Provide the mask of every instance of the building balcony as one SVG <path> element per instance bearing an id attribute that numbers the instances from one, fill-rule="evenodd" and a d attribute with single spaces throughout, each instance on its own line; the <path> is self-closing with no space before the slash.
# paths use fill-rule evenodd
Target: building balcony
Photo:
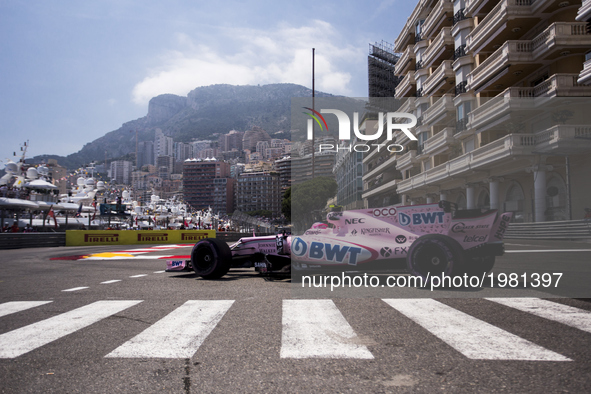
<path id="1" fill-rule="evenodd" d="M 395 97 L 398 98 L 413 96 L 415 95 L 415 91 L 416 81 L 414 75 L 415 71 L 408 71 L 407 73 L 397 86 L 395 91 L 396 91 Z"/>
<path id="2" fill-rule="evenodd" d="M 449 90 L 449 86 L 445 84 L 447 84 L 451 81 L 455 86 L 455 74 L 452 65 L 453 62 L 450 60 L 444 60 L 431 75 L 427 78 L 423 84 L 423 95 L 430 95 L 434 92 L 444 86 L 445 93 Z"/>
<path id="3" fill-rule="evenodd" d="M 580 85 L 586 85 L 591 84 L 591 57 L 587 55 L 587 60 L 585 61 L 583 70 L 580 73 L 578 77 L 577 83 Z"/>
<path id="4" fill-rule="evenodd" d="M 416 107 L 415 104 L 415 99 L 411 97 L 404 99 L 403 103 L 399 108 L 397 112 L 410 113 L 414 111 Z"/>
<path id="5" fill-rule="evenodd" d="M 591 35 L 586 32 L 586 22 L 555 22 L 545 30 L 532 40 L 532 46 L 534 59 L 554 59 L 559 55 L 564 55 L 577 52 L 582 53 L 586 52 L 591 45 Z M 568 51 L 563 50 L 568 49 Z"/>
<path id="6" fill-rule="evenodd" d="M 510 112 L 521 113 L 525 110 L 534 110 L 534 100 L 531 100 L 534 93 L 534 88 L 529 88 L 513 87 L 505 90 L 500 95 L 490 99 L 483 103 L 477 108 L 471 111 L 468 117 L 470 126 L 475 129 L 484 129 L 495 125 L 499 120 L 509 116 Z"/>
<path id="7" fill-rule="evenodd" d="M 521 63 L 533 63 L 533 48 L 531 40 L 522 40 L 520 41 L 507 41 L 491 55 L 487 58 L 468 74 L 467 85 L 467 90 L 478 90 L 483 88 L 487 85 L 492 83 L 493 79 L 500 76 L 499 74 L 508 72 L 509 65 L 513 65 Z"/>
<path id="8" fill-rule="evenodd" d="M 501 0 L 470 33 L 466 39 L 468 50 L 477 53 L 481 50 L 484 45 L 489 45 L 491 40 L 502 33 L 510 30 L 515 23 L 519 24 L 519 18 L 532 18 L 531 9 L 530 5 L 533 1 L 523 0 Z"/>
<path id="9" fill-rule="evenodd" d="M 386 158 L 383 162 L 378 164 L 376 167 L 364 174 L 362 178 L 364 182 L 376 177 L 376 176 L 385 172 L 391 167 L 393 167 L 396 162 L 396 155 L 391 153 L 391 156 Z"/>
<path id="10" fill-rule="evenodd" d="M 521 79 L 521 70 L 515 70 L 516 66 L 523 65 L 530 66 L 533 62 L 550 61 L 569 54 L 586 52 L 591 45 L 591 34 L 586 34 L 586 22 L 555 22 L 532 40 L 523 40 L 507 41 L 468 75 L 468 89 L 479 91 L 494 83 L 504 76 L 505 85 L 511 85 Z M 509 74 L 510 65 L 515 72 Z"/>
<path id="11" fill-rule="evenodd" d="M 447 119 L 455 117 L 456 110 L 454 104 L 452 95 L 444 95 L 436 100 L 427 110 L 423 115 L 423 120 L 424 124 L 431 126 L 438 124 L 443 124 Z"/>
<path id="12" fill-rule="evenodd" d="M 591 19 L 591 0 L 583 0 L 581 7 L 578 10 L 576 20 L 579 21 L 586 21 L 590 19 Z"/>
<path id="13" fill-rule="evenodd" d="M 591 86 L 583 85 L 578 82 L 579 74 L 555 74 L 547 80 L 539 84 L 532 88 L 534 97 L 591 97 Z"/>
<path id="14" fill-rule="evenodd" d="M 410 70 L 414 69 L 415 60 L 416 56 L 414 50 L 414 45 L 408 45 L 402 53 L 395 66 L 395 74 L 402 75 L 406 73 Z"/>
<path id="15" fill-rule="evenodd" d="M 548 154 L 556 154 L 560 155 L 571 154 L 579 154 L 591 151 L 591 126 L 587 125 L 555 125 L 547 130 L 539 132 L 535 134 L 536 140 L 536 152 Z"/>
<path id="16" fill-rule="evenodd" d="M 438 65 L 442 60 L 450 58 L 454 48 L 454 40 L 451 33 L 451 27 L 443 27 L 440 32 L 431 42 L 423 54 L 422 59 L 423 67 L 430 67 L 433 65 Z"/>
<path id="17" fill-rule="evenodd" d="M 458 177 L 464 177 L 474 172 L 473 171 L 505 163 L 507 158 L 534 154 L 536 150 L 536 135 L 532 134 L 510 134 L 473 151 L 456 158 L 398 183 L 397 192 L 400 194 L 408 192 L 414 189 L 435 186 L 439 186 Z M 587 132 L 591 135 L 591 129 Z"/>
<path id="18" fill-rule="evenodd" d="M 380 183 L 373 186 L 369 189 L 363 192 L 362 198 L 365 199 L 384 193 L 384 192 L 393 193 L 395 192 L 397 183 L 400 182 L 400 179 L 394 179 L 384 183 Z"/>
<path id="19" fill-rule="evenodd" d="M 525 111 L 543 111 L 543 108 L 540 109 L 536 106 L 545 102 L 533 100 L 533 98 L 546 97 L 591 97 L 591 86 L 583 85 L 579 84 L 577 80 L 578 74 L 555 74 L 542 83 L 532 87 L 516 87 L 508 88 L 499 95 L 484 102 L 477 108 L 470 112 L 469 117 L 469 123 L 472 128 L 482 131 L 488 128 L 496 126 L 501 122 L 510 120 L 510 114 L 519 114 L 523 115 Z"/>
<path id="20" fill-rule="evenodd" d="M 400 171 L 404 171 L 413 167 L 418 161 L 416 158 L 417 152 L 414 150 L 409 150 L 408 152 L 398 157 L 396 164 L 396 169 Z"/>
<path id="21" fill-rule="evenodd" d="M 444 152 L 449 149 L 449 144 L 454 141 L 453 135 L 454 133 L 454 129 L 450 127 L 447 127 L 432 137 L 426 140 L 423 147 L 423 154 L 431 155 L 440 154 Z"/>
<path id="22" fill-rule="evenodd" d="M 422 33 L 423 37 L 429 38 L 438 31 L 437 27 L 446 26 L 452 26 L 448 20 L 449 17 L 453 15 L 453 2 L 446 0 L 440 0 L 433 8 L 426 19 L 422 26 Z"/>

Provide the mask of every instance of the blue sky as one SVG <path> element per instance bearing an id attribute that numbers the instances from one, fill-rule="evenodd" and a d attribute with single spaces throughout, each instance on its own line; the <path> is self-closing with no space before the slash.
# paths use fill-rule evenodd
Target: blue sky
<path id="1" fill-rule="evenodd" d="M 316 47 L 316 89 L 330 93 L 358 97 L 367 96 L 367 62 L 368 44 L 383 40 L 393 43 L 417 2 L 404 0 L 362 1 L 343 0 L 339 1 L 192 1 L 108 0 L 82 1 L 1 0 L 0 5 L 0 129 L 0 160 L 5 161 L 24 141 L 29 140 L 28 157 L 43 154 L 66 155 L 78 151 L 84 144 L 120 127 L 123 123 L 146 115 L 150 97 L 165 93 L 185 95 L 194 88 L 219 83 L 250 85 L 273 83 L 295 83 L 311 87 L 311 48 Z"/>

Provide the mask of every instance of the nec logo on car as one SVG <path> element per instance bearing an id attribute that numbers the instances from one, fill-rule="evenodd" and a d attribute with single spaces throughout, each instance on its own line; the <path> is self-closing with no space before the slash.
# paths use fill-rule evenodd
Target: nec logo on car
<path id="1" fill-rule="evenodd" d="M 411 225 L 433 224 L 437 223 L 441 224 L 443 221 L 444 212 L 434 212 L 418 213 L 414 213 L 410 215 L 400 212 L 398 215 L 398 220 L 400 225 L 405 226 Z"/>
<path id="2" fill-rule="evenodd" d="M 361 224 L 365 223 L 365 219 L 363 218 L 354 218 L 350 219 L 345 219 L 345 223 L 348 224 Z"/>

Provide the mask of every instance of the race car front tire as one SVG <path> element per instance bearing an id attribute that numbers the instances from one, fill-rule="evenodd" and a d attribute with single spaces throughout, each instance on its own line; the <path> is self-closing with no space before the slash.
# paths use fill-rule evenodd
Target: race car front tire
<path id="1" fill-rule="evenodd" d="M 458 275 L 464 265 L 465 256 L 463 250 L 457 241 L 447 236 L 439 234 L 428 234 L 420 237 L 411 245 L 406 259 L 407 267 L 411 275 L 418 276 L 429 282 L 428 278 L 444 275 L 449 276 Z"/>
<path id="2" fill-rule="evenodd" d="M 231 251 L 226 242 L 213 238 L 208 238 L 200 241 L 194 246 L 191 255 L 191 259 L 193 270 L 199 275 L 205 279 L 218 279 L 224 276 L 229 271 L 232 259 Z"/>

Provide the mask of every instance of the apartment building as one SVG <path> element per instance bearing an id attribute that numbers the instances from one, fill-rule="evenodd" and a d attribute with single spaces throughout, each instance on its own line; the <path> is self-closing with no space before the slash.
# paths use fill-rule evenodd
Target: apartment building
<path id="1" fill-rule="evenodd" d="M 230 164 L 212 159 L 189 159 L 184 162 L 183 169 L 182 185 L 186 202 L 194 209 L 206 209 L 210 207 L 224 213 L 228 213 L 233 211 L 233 204 L 232 197 L 228 198 L 223 196 L 232 196 L 233 181 L 219 181 L 219 179 L 228 179 L 230 175 Z M 224 198 L 226 203 L 225 208 L 223 205 Z M 227 189 L 222 191 L 223 186 Z"/>
<path id="2" fill-rule="evenodd" d="M 280 186 L 280 179 L 278 173 L 260 172 L 244 172 L 239 175 L 236 184 L 236 209 L 243 212 L 249 212 L 263 210 L 267 210 L 272 212 L 273 217 L 279 217 L 281 214 L 281 208 L 282 196 Z"/>
<path id="3" fill-rule="evenodd" d="M 395 98 L 401 100 L 400 112 L 414 113 L 418 121 L 413 131 L 419 141 L 412 141 L 401 132 L 395 142 L 405 147 L 404 152 L 373 151 L 365 156 L 364 195 L 366 207 L 386 205 L 393 194 L 398 194 L 402 204 L 415 204 L 436 202 L 443 199 L 457 203 L 462 208 L 491 208 L 514 212 L 514 221 L 543 221 L 581 218 L 589 204 L 591 185 L 587 172 L 591 165 L 591 121 L 588 109 L 591 102 L 591 67 L 588 52 L 591 48 L 591 36 L 586 28 L 591 4 L 561 0 L 420 0 L 395 41 L 394 51 L 400 54 L 394 70 L 399 82 L 395 89 Z M 372 187 L 383 177 L 377 190 Z"/>

